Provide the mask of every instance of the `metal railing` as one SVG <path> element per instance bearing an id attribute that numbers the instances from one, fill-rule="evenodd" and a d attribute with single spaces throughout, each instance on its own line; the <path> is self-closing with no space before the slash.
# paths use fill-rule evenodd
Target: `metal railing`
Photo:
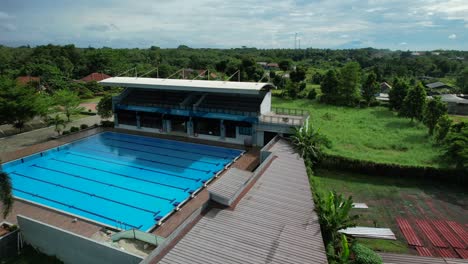
<path id="1" fill-rule="evenodd" d="M 290 108 L 272 107 L 270 111 L 278 115 L 283 115 L 300 116 L 309 116 L 309 112 L 307 110 Z"/>
<path id="2" fill-rule="evenodd" d="M 133 239 L 157 246 L 163 242 L 165 238 L 148 233 L 133 228 L 133 229 L 128 230 L 113 234 L 110 239 L 114 242 L 119 240 L 123 238 L 128 239 Z"/>
<path id="3" fill-rule="evenodd" d="M 301 126 L 305 123 L 306 117 L 293 117 L 289 116 L 289 117 L 284 116 L 268 115 L 261 115 L 259 119 L 260 123 L 275 124 L 285 125 L 296 126 Z"/>
<path id="4" fill-rule="evenodd" d="M 164 108 L 169 109 L 184 110 L 196 112 L 200 112 L 219 113 L 225 114 L 238 115 L 252 117 L 257 117 L 259 114 L 259 112 L 242 111 L 229 109 L 215 108 L 198 107 L 192 106 L 183 106 L 175 104 L 161 104 L 139 103 L 135 103 L 127 104 L 119 103 L 119 105 L 133 106 L 153 107 Z"/>

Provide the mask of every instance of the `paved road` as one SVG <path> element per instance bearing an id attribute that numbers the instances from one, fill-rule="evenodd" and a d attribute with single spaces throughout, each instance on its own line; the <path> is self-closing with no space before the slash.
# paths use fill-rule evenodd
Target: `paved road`
<path id="1" fill-rule="evenodd" d="M 0 153 L 7 152 L 15 151 L 28 146 L 46 141 L 51 137 L 58 134 L 54 131 L 54 127 L 47 127 L 11 136 L 2 138 L 0 138 Z M 101 119 L 98 115 L 79 119 L 67 124 L 66 128 L 64 128 L 68 130 L 71 126 L 76 126 L 78 127 L 82 124 L 86 124 L 89 126 L 100 123 Z"/>

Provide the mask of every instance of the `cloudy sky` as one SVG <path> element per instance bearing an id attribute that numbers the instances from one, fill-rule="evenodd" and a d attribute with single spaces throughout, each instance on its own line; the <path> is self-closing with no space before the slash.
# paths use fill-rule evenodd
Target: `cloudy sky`
<path id="1" fill-rule="evenodd" d="M 468 0 L 269 0 L 81 0 L 0 0 L 0 44 L 11 46 L 72 43 L 80 47 L 99 47 L 103 46 L 116 47 L 148 47 L 152 46 L 173 47 L 183 44 L 193 47 L 227 48 L 244 46 L 262 48 L 294 48 L 294 36 L 297 31 L 302 47 L 327 48 L 349 48 L 370 47 L 409 50 L 456 49 L 468 50 Z"/>

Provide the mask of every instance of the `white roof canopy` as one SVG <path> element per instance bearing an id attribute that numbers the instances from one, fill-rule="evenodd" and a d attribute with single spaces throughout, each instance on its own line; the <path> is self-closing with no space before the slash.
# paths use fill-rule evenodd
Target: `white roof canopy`
<path id="1" fill-rule="evenodd" d="M 227 93 L 250 94 L 259 94 L 261 90 L 267 90 L 275 87 L 274 85 L 269 83 L 245 82 L 220 81 L 200 80 L 167 79 L 155 78 L 125 77 L 113 77 L 100 81 L 100 84 L 105 86 L 128 87 L 133 88 L 156 89 L 163 90 L 184 91 L 207 92 Z"/>

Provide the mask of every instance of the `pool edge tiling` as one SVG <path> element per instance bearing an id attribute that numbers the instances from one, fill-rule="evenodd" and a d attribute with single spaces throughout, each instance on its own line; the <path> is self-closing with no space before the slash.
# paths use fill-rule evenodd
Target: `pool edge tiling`
<path id="1" fill-rule="evenodd" d="M 163 139 L 112 132 L 104 132 L 3 164 L 3 170 L 11 175 L 13 186 L 13 193 L 16 198 L 110 227 L 117 229 L 135 228 L 149 232 L 185 203 L 245 152 L 241 150 Z"/>

